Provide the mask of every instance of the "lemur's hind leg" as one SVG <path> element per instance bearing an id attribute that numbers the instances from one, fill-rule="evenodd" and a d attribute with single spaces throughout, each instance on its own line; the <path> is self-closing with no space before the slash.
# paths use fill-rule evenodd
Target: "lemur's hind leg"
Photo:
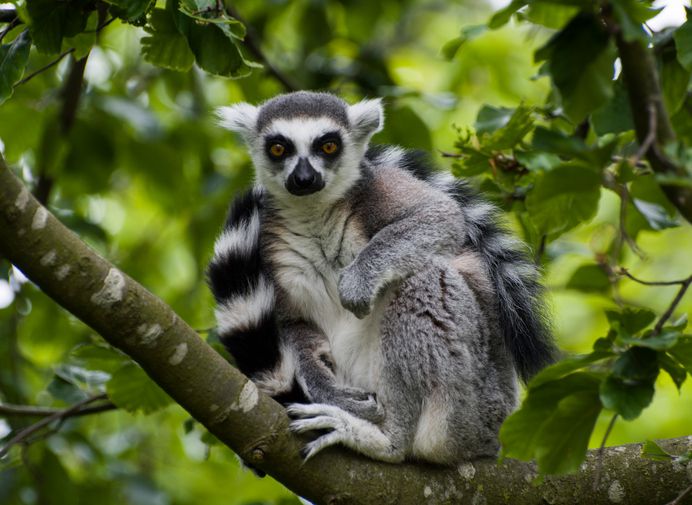
<path id="1" fill-rule="evenodd" d="M 339 407 L 349 413 L 366 420 L 379 423 L 383 418 L 383 410 L 376 400 L 374 392 L 368 392 L 358 388 L 337 385 L 329 343 L 326 337 L 313 326 L 304 322 L 295 322 L 282 326 L 281 337 L 295 354 L 295 377 L 303 392 L 310 402 L 327 404 Z"/>

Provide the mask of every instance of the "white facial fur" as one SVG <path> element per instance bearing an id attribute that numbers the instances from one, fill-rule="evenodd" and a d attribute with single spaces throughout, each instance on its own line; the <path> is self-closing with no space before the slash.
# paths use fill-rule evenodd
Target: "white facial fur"
<path id="1" fill-rule="evenodd" d="M 347 113 L 351 127 L 347 129 L 336 121 L 328 117 L 313 117 L 301 116 L 293 118 L 278 118 L 272 121 L 259 133 L 254 129 L 260 108 L 244 103 L 220 108 L 217 112 L 221 126 L 240 133 L 247 145 L 255 166 L 257 181 L 267 189 L 275 198 L 288 204 L 295 204 L 299 198 L 302 203 L 320 203 L 329 204 L 342 197 L 360 176 L 360 164 L 371 137 L 383 128 L 383 111 L 380 99 L 363 101 L 348 107 Z M 285 185 L 288 177 L 295 168 L 300 157 L 305 157 L 316 171 L 320 173 L 325 183 L 324 188 L 316 193 L 305 196 L 294 196 L 287 191 Z M 341 137 L 340 155 L 331 165 L 321 156 L 314 153 L 312 149 L 314 140 L 329 132 L 338 132 Z M 284 159 L 281 166 L 270 160 L 266 152 L 265 138 L 272 135 L 281 135 L 292 142 L 296 151 Z"/>

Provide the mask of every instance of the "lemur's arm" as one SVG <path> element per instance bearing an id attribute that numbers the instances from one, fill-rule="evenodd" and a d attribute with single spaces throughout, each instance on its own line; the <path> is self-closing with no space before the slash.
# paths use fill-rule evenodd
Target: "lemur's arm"
<path id="1" fill-rule="evenodd" d="M 452 201 L 421 202 L 407 208 L 405 212 L 379 230 L 372 238 L 351 264 L 342 271 L 338 287 L 342 305 L 361 319 L 370 313 L 376 298 L 383 288 L 392 283 L 402 280 L 426 266 L 433 255 L 447 255 L 452 256 L 460 252 L 464 238 L 464 228 L 463 217 L 458 207 Z"/>

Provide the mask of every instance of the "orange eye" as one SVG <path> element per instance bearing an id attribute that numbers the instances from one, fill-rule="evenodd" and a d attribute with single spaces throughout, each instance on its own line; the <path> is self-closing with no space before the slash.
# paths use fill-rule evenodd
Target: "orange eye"
<path id="1" fill-rule="evenodd" d="M 322 144 L 322 151 L 326 154 L 330 155 L 335 153 L 338 149 L 338 147 L 337 143 L 332 141 L 329 141 Z"/>
<path id="2" fill-rule="evenodd" d="M 282 156 L 285 152 L 285 146 L 281 145 L 283 144 L 272 144 L 269 150 L 272 156 L 277 157 L 278 157 Z"/>

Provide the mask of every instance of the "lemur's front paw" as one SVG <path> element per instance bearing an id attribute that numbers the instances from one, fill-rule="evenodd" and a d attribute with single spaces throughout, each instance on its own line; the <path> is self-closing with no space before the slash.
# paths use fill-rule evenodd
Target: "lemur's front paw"
<path id="1" fill-rule="evenodd" d="M 360 319 L 364 318 L 371 312 L 373 303 L 374 294 L 370 286 L 364 280 L 362 275 L 351 264 L 342 271 L 338 284 L 338 288 L 340 299 L 342 306 L 351 312 Z"/>

